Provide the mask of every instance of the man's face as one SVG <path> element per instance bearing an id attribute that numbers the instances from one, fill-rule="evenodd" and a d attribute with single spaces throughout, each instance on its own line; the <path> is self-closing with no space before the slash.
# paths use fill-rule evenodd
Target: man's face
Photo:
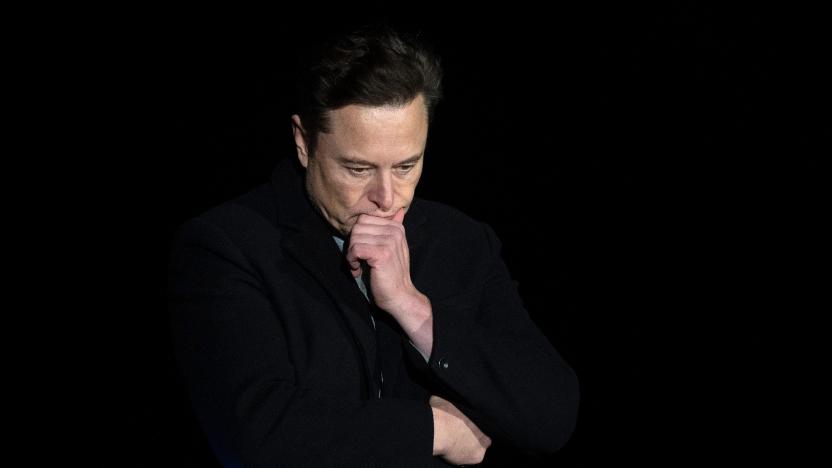
<path id="1" fill-rule="evenodd" d="M 409 209 L 421 174 L 428 129 L 427 113 L 423 99 L 420 95 L 406 105 L 399 107 L 386 106 L 374 107 L 351 105 L 329 112 L 331 132 L 319 134 L 315 155 L 309 156 L 306 150 L 307 146 L 300 131 L 299 116 L 293 116 L 299 160 L 306 169 L 306 186 L 311 199 L 329 223 L 343 235 L 348 235 L 361 213 L 390 219 L 401 208 Z"/>

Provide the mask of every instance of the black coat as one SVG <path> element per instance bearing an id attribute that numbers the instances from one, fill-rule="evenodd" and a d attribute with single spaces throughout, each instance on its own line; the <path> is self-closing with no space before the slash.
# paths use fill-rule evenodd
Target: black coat
<path id="1" fill-rule="evenodd" d="M 304 193 L 301 170 L 289 158 L 277 166 L 270 182 L 185 222 L 175 235 L 169 269 L 169 303 L 176 356 L 196 413 L 220 461 L 227 466 L 445 466 L 439 458 L 432 456 L 433 420 L 427 400 L 432 393 L 450 400 L 496 442 L 533 452 L 550 453 L 563 446 L 574 429 L 578 403 L 578 382 L 573 372 L 529 318 L 500 255 L 500 244 L 491 228 L 441 204 L 415 198 L 404 220 L 411 258 L 411 274 L 414 285 L 430 299 L 433 312 L 433 348 L 427 364 L 391 316 L 369 304 L 355 283 L 324 219 L 314 209 Z M 368 317 L 372 310 L 377 325 L 374 331 Z"/>

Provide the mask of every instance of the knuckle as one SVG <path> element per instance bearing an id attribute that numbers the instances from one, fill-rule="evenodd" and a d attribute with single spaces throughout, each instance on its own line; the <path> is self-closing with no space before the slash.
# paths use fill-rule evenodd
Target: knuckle
<path id="1" fill-rule="evenodd" d="M 403 238 L 402 233 L 395 229 L 391 229 L 386 232 L 386 235 L 389 240 L 396 244 L 400 243 Z"/>

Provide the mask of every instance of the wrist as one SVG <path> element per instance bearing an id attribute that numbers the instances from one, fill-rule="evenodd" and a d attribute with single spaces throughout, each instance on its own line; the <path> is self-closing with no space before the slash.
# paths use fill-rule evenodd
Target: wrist
<path id="1" fill-rule="evenodd" d="M 447 414 L 443 411 L 435 407 L 431 407 L 433 418 L 433 456 L 445 455 L 447 449 L 446 442 Z"/>
<path id="2" fill-rule="evenodd" d="M 415 289 L 400 300 L 396 309 L 391 315 L 395 316 L 402 327 L 406 330 L 411 330 L 420 328 L 427 321 L 432 318 L 432 311 L 430 302 L 428 297 Z"/>

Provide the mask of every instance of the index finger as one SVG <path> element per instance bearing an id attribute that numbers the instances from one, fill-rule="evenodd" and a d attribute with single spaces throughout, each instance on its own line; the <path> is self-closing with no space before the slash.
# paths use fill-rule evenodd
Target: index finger
<path id="1" fill-rule="evenodd" d="M 399 214 L 405 209 L 400 208 L 392 218 L 388 218 L 375 216 L 367 214 L 362 214 L 358 216 L 356 223 L 371 224 L 379 225 L 402 224 L 402 221 L 396 221 L 397 216 L 403 219 L 403 214 Z"/>

